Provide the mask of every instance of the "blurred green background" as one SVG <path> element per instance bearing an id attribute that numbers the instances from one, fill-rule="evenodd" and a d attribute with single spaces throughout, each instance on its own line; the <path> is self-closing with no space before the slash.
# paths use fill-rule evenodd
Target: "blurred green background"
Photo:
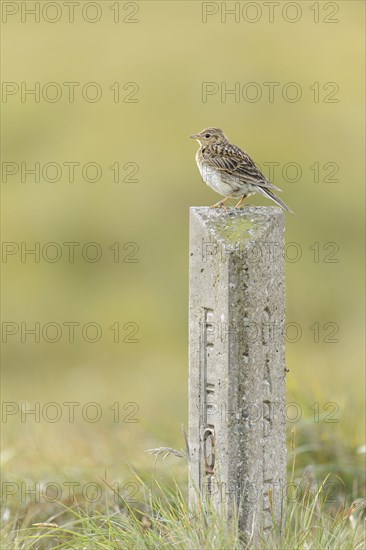
<path id="1" fill-rule="evenodd" d="M 98 343 L 85 342 L 76 328 L 74 343 L 69 342 L 66 327 L 59 342 L 35 341 L 29 335 L 23 344 L 19 333 L 9 337 L 2 350 L 2 399 L 6 402 L 39 404 L 58 402 L 63 412 L 61 421 L 53 423 L 13 414 L 3 424 L 3 462 L 8 479 L 93 479 L 106 471 L 110 479 L 122 478 L 126 462 L 143 471 L 154 463 L 144 450 L 162 445 L 182 448 L 181 423 L 187 424 L 187 370 L 188 240 L 189 206 L 214 204 L 219 198 L 201 181 L 194 158 L 198 145 L 187 136 L 210 125 L 222 127 L 230 140 L 244 148 L 268 174 L 267 162 L 279 162 L 273 182 L 284 189 L 283 198 L 297 214 L 287 216 L 286 238 L 302 251 L 298 262 L 287 261 L 287 321 L 299 325 L 303 334 L 296 343 L 287 343 L 288 401 L 296 401 L 303 411 L 302 420 L 288 426 L 297 428 L 298 468 L 311 464 L 322 474 L 333 470 L 344 478 L 348 491 L 359 497 L 361 455 L 358 450 L 364 443 L 364 320 L 363 316 L 364 100 L 364 3 L 356 1 L 334 2 L 336 15 L 322 2 L 298 2 L 302 17 L 294 24 L 283 19 L 281 2 L 272 24 L 268 19 L 268 7 L 257 1 L 263 15 L 253 24 L 254 11 L 242 11 L 238 22 L 228 15 L 223 23 L 220 3 L 210 3 L 217 12 L 202 22 L 202 2 L 120 2 L 119 23 L 113 22 L 116 2 L 98 2 L 103 16 L 92 24 L 82 19 L 80 7 L 75 9 L 75 23 L 69 23 L 65 6 L 60 21 L 53 23 L 12 14 L 2 26 L 2 79 L 6 82 L 25 83 L 28 88 L 56 81 L 63 91 L 61 100 L 53 103 L 16 93 L 2 102 L 2 161 L 28 165 L 79 162 L 74 182 L 69 181 L 66 166 L 58 182 L 36 181 L 30 174 L 23 183 L 19 173 L 2 182 L 2 239 L 8 243 L 59 243 L 64 253 L 60 261 L 54 263 L 14 254 L 3 259 L 2 322 L 33 323 L 96 322 L 103 332 Z M 202 100 L 203 82 L 216 82 L 219 90 L 256 82 L 263 96 L 256 102 L 217 93 Z M 111 324 L 120 323 L 122 340 L 130 331 L 127 322 L 138 323 L 138 343 L 114 342 Z M 88 242 L 98 242 L 103 255 L 97 263 L 86 262 L 79 249 Z M 84 403 L 97 402 L 103 411 L 100 422 L 86 422 L 80 412 Z M 99 102 L 85 102 L 80 91 L 87 82 L 97 82 L 103 93 Z M 99 163 L 103 176 L 95 183 L 83 179 L 80 167 L 89 162 Z M 300 165 L 303 175 L 294 183 L 283 178 L 282 169 L 289 161 Z M 282 90 L 288 82 L 295 82 L 303 94 L 297 103 L 284 100 Z M 62 242 L 81 242 L 72 264 Z M 79 402 L 74 422 L 68 422 L 65 402 Z M 336 423 L 323 422 L 329 403 L 336 403 Z M 132 242 L 138 245 L 135 264 L 122 261 L 133 248 L 122 248 Z M 79 82 L 73 103 L 69 103 L 65 82 Z M 132 169 L 126 163 L 138 164 L 137 182 L 121 181 Z M 125 422 L 130 402 L 137 404 L 136 423 Z M 118 241 L 122 260 L 115 263 L 109 246 Z M 121 179 L 115 184 L 110 166 L 117 162 L 121 165 Z M 267 82 L 276 82 L 274 101 L 269 101 Z M 110 86 L 119 82 L 120 101 L 116 103 Z M 121 417 L 117 423 L 110 407 L 119 402 Z M 314 403 L 319 403 L 320 421 L 314 423 Z M 138 84 L 133 103 L 121 101 L 136 88 Z M 177 460 L 175 465 L 183 479 L 186 466 Z M 261 197 L 253 197 L 251 204 L 270 204 Z M 313 323 L 319 323 L 319 342 L 314 336 Z M 319 163 L 319 182 L 314 176 L 314 163 Z M 315 87 L 319 86 L 319 101 L 314 101 Z M 50 7 L 47 18 L 56 17 Z M 339 342 L 326 342 L 329 335 Z M 339 22 L 324 22 L 327 17 Z"/>

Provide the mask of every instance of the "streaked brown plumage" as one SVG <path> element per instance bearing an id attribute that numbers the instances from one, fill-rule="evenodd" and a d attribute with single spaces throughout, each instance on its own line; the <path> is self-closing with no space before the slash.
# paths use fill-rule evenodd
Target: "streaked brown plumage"
<path id="1" fill-rule="evenodd" d="M 228 141 L 222 130 L 218 128 L 207 128 L 196 134 L 189 136 L 199 141 L 200 147 L 196 155 L 196 161 L 202 177 L 206 184 L 226 198 L 217 203 L 212 207 L 221 207 L 229 197 L 241 197 L 235 207 L 239 207 L 245 198 L 257 192 L 271 199 L 287 211 L 292 212 L 288 206 L 272 192 L 282 190 L 269 182 L 246 152 Z"/>

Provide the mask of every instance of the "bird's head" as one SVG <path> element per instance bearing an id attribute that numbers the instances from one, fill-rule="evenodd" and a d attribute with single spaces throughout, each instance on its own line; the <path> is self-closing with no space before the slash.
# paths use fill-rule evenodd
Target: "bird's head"
<path id="1" fill-rule="evenodd" d="M 190 136 L 189 137 L 197 140 L 201 145 L 218 144 L 226 142 L 227 140 L 226 136 L 220 128 L 215 128 L 211 127 L 205 129 L 198 133 Z"/>

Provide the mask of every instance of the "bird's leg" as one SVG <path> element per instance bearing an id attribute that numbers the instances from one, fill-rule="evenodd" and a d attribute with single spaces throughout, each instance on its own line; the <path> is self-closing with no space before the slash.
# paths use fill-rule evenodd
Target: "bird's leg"
<path id="1" fill-rule="evenodd" d="M 225 209 L 224 202 L 226 201 L 222 200 L 220 201 L 219 202 L 214 204 L 215 205 L 211 205 L 211 208 L 219 208 L 224 207 Z"/>
<path id="2" fill-rule="evenodd" d="M 223 207 L 225 202 L 236 192 L 234 191 L 231 193 L 226 197 L 222 200 L 215 204 L 210 207 L 212 208 L 219 208 Z"/>
<path id="3" fill-rule="evenodd" d="M 247 196 L 248 195 L 243 195 L 235 206 L 235 208 L 239 208 L 240 206 Z"/>

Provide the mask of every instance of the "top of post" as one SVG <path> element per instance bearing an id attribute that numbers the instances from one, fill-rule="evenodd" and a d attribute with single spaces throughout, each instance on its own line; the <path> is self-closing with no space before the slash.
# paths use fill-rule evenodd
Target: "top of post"
<path id="1" fill-rule="evenodd" d="M 246 206 L 242 208 L 234 208 L 190 207 L 190 213 L 191 217 L 195 217 L 215 239 L 225 245 L 227 249 L 235 249 L 235 245 L 239 242 L 258 240 L 264 235 L 267 235 L 276 226 L 284 227 L 284 212 L 280 207 L 272 206 Z"/>

